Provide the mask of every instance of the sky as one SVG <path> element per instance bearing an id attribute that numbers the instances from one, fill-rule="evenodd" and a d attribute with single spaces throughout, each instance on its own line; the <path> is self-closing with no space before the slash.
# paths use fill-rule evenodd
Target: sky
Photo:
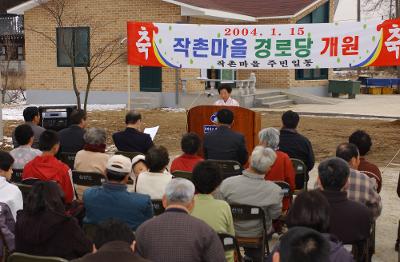
<path id="1" fill-rule="evenodd" d="M 338 5 L 337 10 L 334 16 L 334 22 L 345 21 L 356 21 L 357 17 L 357 0 L 340 0 Z M 361 20 L 365 20 L 381 18 L 383 15 L 386 20 L 389 14 L 389 10 L 390 0 L 382 0 L 383 4 L 380 9 L 371 11 L 367 11 L 372 7 L 366 3 L 371 2 L 380 1 L 378 0 L 361 0 L 361 9 L 362 11 Z"/>

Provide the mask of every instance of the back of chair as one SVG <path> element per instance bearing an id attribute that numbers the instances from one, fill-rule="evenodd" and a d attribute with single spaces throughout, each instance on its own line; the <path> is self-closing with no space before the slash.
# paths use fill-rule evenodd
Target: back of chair
<path id="1" fill-rule="evenodd" d="M 15 252 L 9 256 L 7 262 L 68 262 L 68 260 L 62 258 L 56 257 L 36 256 L 26 254 L 22 253 Z"/>
<path id="2" fill-rule="evenodd" d="M 247 205 L 235 204 L 230 204 L 232 215 L 234 220 L 246 221 L 247 220 L 254 220 L 261 219 L 265 230 L 265 217 L 263 209 L 260 207 Z"/>
<path id="3" fill-rule="evenodd" d="M 240 262 L 242 261 L 242 257 L 240 251 L 239 245 L 237 239 L 233 236 L 229 234 L 225 233 L 218 233 L 218 235 L 221 241 L 224 248 L 224 251 L 235 251 L 236 253 L 237 260 L 236 261 Z"/>
<path id="4" fill-rule="evenodd" d="M 155 200 L 152 200 L 153 209 L 154 211 L 154 215 L 157 215 L 155 216 L 162 214 L 165 210 L 164 206 L 163 205 L 162 200 L 157 199 L 153 199 Z"/>
<path id="5" fill-rule="evenodd" d="M 241 175 L 242 173 L 242 168 L 239 162 L 232 160 L 214 160 L 210 159 L 210 161 L 215 162 L 221 168 L 223 176 L 223 179 L 233 176 Z"/>
<path id="6" fill-rule="evenodd" d="M 122 151 L 118 151 L 114 154 L 118 155 L 122 155 L 127 157 L 131 159 L 138 155 L 139 155 L 144 153 L 138 152 L 132 152 Z"/>
<path id="7" fill-rule="evenodd" d="M 173 172 L 172 171 L 172 175 L 175 177 L 184 178 L 189 180 L 192 181 L 192 173 L 190 172 L 178 170 L 177 170 Z"/>
<path id="8" fill-rule="evenodd" d="M 289 184 L 287 182 L 283 181 L 273 181 L 275 184 L 279 186 L 282 190 L 283 195 L 284 197 L 288 197 L 292 196 L 293 193 L 291 189 Z"/>
<path id="9" fill-rule="evenodd" d="M 23 169 L 13 169 L 13 173 L 11 178 L 11 182 L 18 183 L 20 183 L 22 181 Z"/>
<path id="10" fill-rule="evenodd" d="M 74 169 L 74 165 L 76 154 L 77 153 L 65 152 L 61 152 L 59 155 L 59 157 L 60 161 L 61 161 L 70 167 L 71 170 Z"/>
<path id="11" fill-rule="evenodd" d="M 293 167 L 295 171 L 296 177 L 296 189 L 300 189 L 307 190 L 307 185 L 309 178 L 308 172 L 307 171 L 307 167 L 304 163 L 304 162 L 298 159 L 292 158 L 291 159 L 291 160 Z"/>
<path id="12" fill-rule="evenodd" d="M 32 188 L 32 185 L 25 184 L 21 183 L 14 183 L 20 190 L 22 194 L 23 198 L 23 200 L 26 200 L 27 197 Z"/>
<path id="13" fill-rule="evenodd" d="M 106 177 L 103 175 L 99 173 L 91 172 L 81 172 L 74 170 L 72 172 L 73 182 L 74 184 L 82 186 L 87 186 L 89 187 L 94 186 L 98 186 L 102 185 L 102 183 L 106 181 Z"/>

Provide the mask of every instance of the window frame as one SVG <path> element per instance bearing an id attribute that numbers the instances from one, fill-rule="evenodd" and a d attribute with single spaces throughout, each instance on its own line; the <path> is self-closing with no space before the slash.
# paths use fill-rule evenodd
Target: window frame
<path id="1" fill-rule="evenodd" d="M 90 65 L 90 58 L 91 52 L 90 47 L 91 45 L 90 40 L 90 27 L 86 26 L 81 26 L 79 27 L 57 27 L 56 30 L 56 41 L 57 63 L 57 67 L 89 67 Z M 62 59 L 61 56 L 63 55 L 67 56 L 65 49 L 64 52 L 60 46 L 60 35 L 62 31 L 63 30 L 72 30 L 72 49 L 74 62 L 69 61 L 66 63 L 62 63 Z M 83 61 L 83 59 L 77 59 L 75 56 L 77 47 L 76 38 L 76 32 L 82 30 L 86 31 L 87 39 L 87 43 L 86 47 L 87 51 L 85 54 L 87 54 L 87 61 L 77 63 L 77 61 L 81 60 Z"/>

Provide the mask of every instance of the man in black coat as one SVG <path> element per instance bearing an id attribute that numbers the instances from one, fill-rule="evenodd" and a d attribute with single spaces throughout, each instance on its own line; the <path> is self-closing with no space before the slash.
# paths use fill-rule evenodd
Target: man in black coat
<path id="1" fill-rule="evenodd" d="M 315 163 L 314 154 L 311 143 L 306 137 L 298 133 L 296 129 L 298 125 L 299 121 L 299 115 L 295 112 L 289 110 L 282 115 L 282 122 L 283 126 L 280 132 L 280 138 L 279 149 L 283 152 L 289 155 L 290 158 L 295 158 L 303 161 L 307 168 L 307 172 L 311 171 Z M 300 176 L 296 176 L 296 188 L 302 188 L 304 184 L 304 177 Z"/>
<path id="2" fill-rule="evenodd" d="M 125 118 L 126 128 L 124 131 L 117 132 L 113 134 L 113 140 L 115 145 L 119 151 L 132 152 L 139 152 L 145 154 L 149 149 L 149 148 L 153 146 L 153 142 L 149 134 L 142 133 L 142 123 L 141 118 L 142 120 L 141 114 L 133 111 L 127 113 Z"/>
<path id="3" fill-rule="evenodd" d="M 243 165 L 247 162 L 248 157 L 248 153 L 246 147 L 244 136 L 241 134 L 231 130 L 231 126 L 233 123 L 234 117 L 233 112 L 227 109 L 222 109 L 217 112 L 218 125 L 217 129 L 205 135 L 203 144 L 204 156 L 205 159 L 228 160 L 234 160 L 238 162 Z"/>
<path id="4" fill-rule="evenodd" d="M 82 150 L 85 144 L 84 137 L 85 132 L 85 128 L 87 124 L 87 114 L 82 110 L 74 110 L 71 114 L 69 119 L 70 127 L 63 129 L 58 132 L 60 139 L 60 148 L 59 153 L 64 152 L 72 153 L 76 153 L 81 150 Z"/>
<path id="5" fill-rule="evenodd" d="M 334 235 L 345 244 L 349 244 L 358 241 L 366 239 L 370 235 L 370 231 L 373 220 L 373 214 L 365 205 L 348 199 L 346 188 L 348 184 L 348 180 L 350 173 L 350 169 L 348 165 L 344 160 L 337 157 L 334 157 L 321 162 L 318 168 L 318 183 L 322 186 L 323 190 L 322 193 L 327 199 L 330 205 L 330 233 Z"/>

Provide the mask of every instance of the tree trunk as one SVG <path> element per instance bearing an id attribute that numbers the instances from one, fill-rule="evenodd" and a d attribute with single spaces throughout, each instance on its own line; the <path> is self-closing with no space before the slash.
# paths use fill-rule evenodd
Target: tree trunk
<path id="1" fill-rule="evenodd" d="M 76 98 L 76 102 L 77 104 L 78 110 L 81 110 L 81 103 L 80 94 L 79 90 L 77 86 L 76 77 L 75 67 L 73 65 L 71 68 L 72 79 L 73 81 L 73 87 Z"/>
<path id="2" fill-rule="evenodd" d="M 88 79 L 86 89 L 84 101 L 84 110 L 85 114 L 87 112 L 87 108 L 88 98 L 90 90 L 91 84 L 93 80 L 88 76 Z"/>

